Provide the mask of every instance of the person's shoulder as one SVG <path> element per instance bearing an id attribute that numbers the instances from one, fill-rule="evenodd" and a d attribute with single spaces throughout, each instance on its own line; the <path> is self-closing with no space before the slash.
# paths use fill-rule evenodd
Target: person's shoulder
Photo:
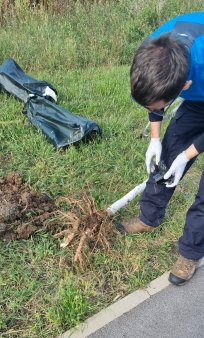
<path id="1" fill-rule="evenodd" d="M 151 38 L 155 38 L 162 34 L 164 34 L 172 31 L 177 23 L 182 22 L 189 23 L 193 23 L 200 24 L 204 25 L 204 12 L 194 12 L 190 13 L 186 13 L 175 17 L 165 22 L 152 33 L 149 37 Z"/>
<path id="2" fill-rule="evenodd" d="M 181 22 L 198 23 L 203 24 L 204 26 L 204 12 L 190 12 L 192 13 L 187 13 L 180 15 L 177 16 L 172 18 L 164 23 L 163 25 L 167 25 L 171 23 Z"/>
<path id="3" fill-rule="evenodd" d="M 199 23 L 204 25 L 204 12 L 191 12 L 193 13 L 188 13 L 181 15 L 177 17 L 176 16 L 177 21 L 182 21 L 195 23 Z"/>

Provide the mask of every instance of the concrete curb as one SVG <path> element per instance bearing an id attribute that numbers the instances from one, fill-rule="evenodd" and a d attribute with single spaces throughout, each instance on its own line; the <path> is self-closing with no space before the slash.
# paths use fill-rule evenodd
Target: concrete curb
<path id="1" fill-rule="evenodd" d="M 106 325 L 110 322 L 126 313 L 134 308 L 149 298 L 153 295 L 159 292 L 171 284 L 168 279 L 169 272 L 165 272 L 163 275 L 157 278 L 150 283 L 145 289 L 136 291 L 123 298 L 109 306 L 93 316 L 87 319 L 84 323 L 80 324 L 76 327 L 58 336 L 58 338 L 85 338 L 87 337 L 101 328 Z M 204 265 L 204 257 L 198 261 L 197 269 L 203 265 Z"/>

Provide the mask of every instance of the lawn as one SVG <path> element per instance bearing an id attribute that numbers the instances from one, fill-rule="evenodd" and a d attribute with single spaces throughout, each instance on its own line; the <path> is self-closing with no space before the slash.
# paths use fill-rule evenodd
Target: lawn
<path id="1" fill-rule="evenodd" d="M 130 61 L 136 44 L 161 21 L 190 8 L 189 0 L 180 10 L 176 1 L 163 4 L 160 10 L 137 8 L 138 17 L 143 18 L 142 25 L 131 14 L 132 2 L 128 1 L 126 7 L 122 1 L 117 3 L 94 5 L 86 12 L 81 4 L 68 19 L 61 16 L 51 17 L 45 13 L 25 17 L 19 12 L 20 21 L 4 24 L 1 29 L 0 39 L 1 45 L 0 62 L 12 56 L 28 74 L 51 83 L 59 90 L 59 105 L 74 113 L 95 120 L 103 128 L 103 137 L 87 144 L 73 145 L 65 150 L 56 151 L 43 135 L 29 123 L 26 116 L 22 114 L 23 104 L 5 93 L 0 93 L 0 176 L 5 176 L 12 171 L 18 171 L 26 184 L 36 191 L 49 194 L 56 200 L 62 196 L 78 198 L 83 190 L 93 197 L 98 208 L 104 209 L 147 178 L 144 159 L 149 138 L 137 138 L 148 121 L 147 113 L 130 99 L 129 78 Z M 85 269 L 73 263 L 74 251 L 72 247 L 61 249 L 59 240 L 53 238 L 51 234 L 42 231 L 27 240 L 13 241 L 6 243 L 0 242 L 0 327 L 1 337 L 54 337 L 61 332 L 69 329 L 106 306 L 134 290 L 141 288 L 170 268 L 177 255 L 177 239 L 181 235 L 186 211 L 193 201 L 204 160 L 202 155 L 177 189 L 169 205 L 163 225 L 154 233 L 141 235 L 123 236 L 114 232 L 110 233 L 111 253 L 107 254 L 97 248 Z M 138 197 L 132 202 L 117 214 L 115 218 L 130 217 L 139 211 Z M 194 10 L 203 9 L 200 1 L 194 4 Z M 101 16 L 102 8 L 106 15 L 106 23 Z M 26 11 L 26 7 L 22 7 L 22 11 Z M 134 36 L 134 29 L 138 35 Z M 112 29 L 108 30 L 110 24 Z"/>

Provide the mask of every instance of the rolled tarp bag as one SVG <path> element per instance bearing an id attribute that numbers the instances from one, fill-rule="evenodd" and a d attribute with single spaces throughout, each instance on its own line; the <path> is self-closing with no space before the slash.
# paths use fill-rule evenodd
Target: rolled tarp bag
<path id="1" fill-rule="evenodd" d="M 99 125 L 95 122 L 86 118 L 72 113 L 50 101 L 40 96 L 29 97 L 26 107 L 26 113 L 31 123 L 35 126 L 42 130 L 42 131 L 53 145 L 57 148 L 61 148 L 80 141 L 87 141 L 94 138 L 98 135 L 102 136 L 102 130 Z"/>
<path id="2" fill-rule="evenodd" d="M 9 57 L 0 67 L 0 89 L 9 93 L 13 95 L 20 100 L 26 103 L 30 95 L 36 95 L 45 97 L 49 99 L 54 99 L 52 100 L 57 101 L 57 92 L 55 88 L 49 83 L 45 81 L 39 81 L 27 75 L 13 59 Z"/>

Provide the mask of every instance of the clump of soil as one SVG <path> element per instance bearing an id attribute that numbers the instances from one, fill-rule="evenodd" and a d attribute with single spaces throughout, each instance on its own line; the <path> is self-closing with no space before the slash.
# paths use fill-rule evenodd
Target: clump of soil
<path id="1" fill-rule="evenodd" d="M 17 239 L 26 239 L 43 227 L 50 221 L 51 223 L 51 218 L 57 209 L 55 202 L 51 198 L 44 194 L 38 193 L 32 190 L 27 186 L 24 185 L 20 176 L 17 172 L 12 172 L 5 178 L 0 178 L 0 239 L 6 241 Z"/>
<path id="2" fill-rule="evenodd" d="M 112 227 L 112 222 L 106 211 L 102 210 L 98 210 L 94 201 L 92 197 L 87 196 L 87 194 L 83 194 L 82 200 L 78 200 L 65 197 L 61 198 L 61 200 L 67 203 L 71 207 L 71 211 L 63 212 L 59 212 L 60 217 L 62 222 L 63 221 L 67 228 L 59 232 L 54 235 L 55 238 L 64 238 L 63 242 L 59 245 L 64 248 L 70 245 L 74 245 L 76 249 L 75 248 L 75 253 L 74 262 L 78 262 L 82 268 L 84 264 L 84 260 L 90 259 L 91 255 L 98 246 L 107 253 L 111 250 L 109 241 L 108 236 Z"/>

